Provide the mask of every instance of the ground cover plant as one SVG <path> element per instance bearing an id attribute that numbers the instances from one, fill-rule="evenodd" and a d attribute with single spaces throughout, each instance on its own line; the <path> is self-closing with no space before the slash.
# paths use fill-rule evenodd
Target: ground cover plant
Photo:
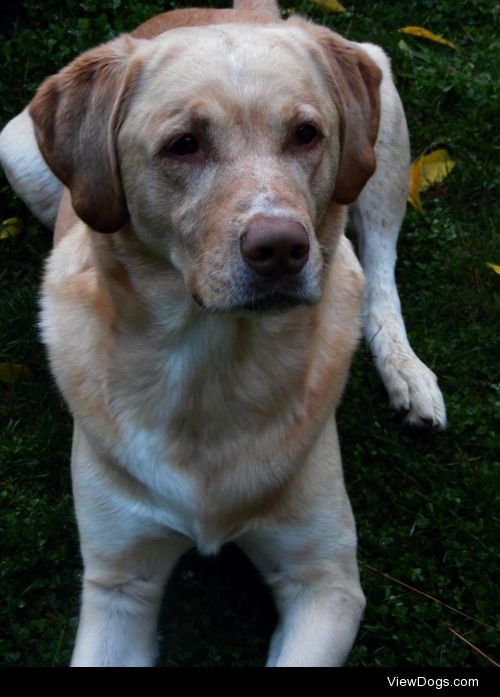
<path id="1" fill-rule="evenodd" d="M 500 402 L 498 320 L 499 277 L 488 263 L 500 264 L 500 250 L 494 246 L 500 211 L 494 197 L 499 184 L 497 127 L 494 119 L 499 87 L 494 73 L 499 63 L 498 8 L 488 0 L 415 0 L 387 2 L 345 1 L 345 13 L 329 13 L 307 2 L 295 2 L 293 8 L 331 26 L 351 39 L 377 42 L 389 53 L 410 124 L 413 156 L 444 147 L 457 164 L 447 178 L 421 195 L 424 215 L 410 208 L 400 237 L 398 283 L 411 343 L 422 359 L 439 375 L 448 410 L 448 430 L 434 436 L 407 432 L 390 409 L 365 345 L 359 349 L 338 417 L 347 485 L 358 525 L 360 566 L 368 607 L 349 666 L 481 666 L 500 661 L 498 576 L 499 518 L 498 406 Z M 49 374 L 36 329 L 37 293 L 43 263 L 51 244 L 51 234 L 37 223 L 11 191 L 3 175 L 0 181 L 0 222 L 16 218 L 0 227 L 0 626 L 0 665 L 57 666 L 68 663 L 76 629 L 81 566 L 70 492 L 69 464 L 71 420 Z M 215 561 L 188 554 L 172 579 L 159 626 L 163 638 L 160 665 L 262 665 L 275 618 L 272 602 L 249 563 L 230 545 Z M 134 0 L 38 0 L 3 3 L 0 30 L 0 128 L 29 101 L 39 82 L 85 49 L 134 27 L 146 18 L 181 3 L 141 2 Z M 457 49 L 397 31 L 406 26 L 422 26 L 454 43 Z"/>

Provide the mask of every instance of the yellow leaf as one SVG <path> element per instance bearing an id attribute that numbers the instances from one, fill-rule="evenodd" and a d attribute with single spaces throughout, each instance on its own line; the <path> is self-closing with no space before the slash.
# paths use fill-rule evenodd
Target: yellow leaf
<path id="1" fill-rule="evenodd" d="M 420 189 L 420 191 L 425 191 L 434 185 L 442 182 L 452 170 L 455 166 L 455 163 L 444 148 L 433 152 L 428 155 L 423 156 Z"/>
<path id="2" fill-rule="evenodd" d="M 16 217 L 12 217 L 3 221 L 0 226 L 0 239 L 5 239 L 16 235 L 22 232 L 23 227 L 22 220 Z"/>
<path id="3" fill-rule="evenodd" d="M 439 43 L 455 50 L 458 50 L 457 46 L 451 42 L 445 39 L 439 35 L 437 35 L 422 27 L 411 26 L 407 26 L 398 30 L 398 31 L 430 40 Z"/>
<path id="4" fill-rule="evenodd" d="M 410 166 L 409 189 L 409 196 L 408 201 L 414 208 L 422 214 L 424 213 L 420 197 L 420 191 L 422 168 L 423 157 L 422 155 Z"/>
<path id="5" fill-rule="evenodd" d="M 311 0 L 312 3 L 320 7 L 320 8 L 334 12 L 342 12 L 346 11 L 345 7 L 341 3 L 336 0 Z"/>
<path id="6" fill-rule="evenodd" d="M 496 274 L 500 275 L 500 265 L 498 265 L 491 263 L 487 263 L 487 267 L 488 266 L 494 270 Z"/>
<path id="7" fill-rule="evenodd" d="M 0 363 L 0 381 L 8 383 L 13 383 L 19 380 L 25 379 L 30 377 L 30 370 L 26 365 L 5 363 Z"/>
<path id="8" fill-rule="evenodd" d="M 422 214 L 424 213 L 419 192 L 425 191 L 434 185 L 442 182 L 454 167 L 455 163 L 450 157 L 446 150 L 441 149 L 433 152 L 428 155 L 422 155 L 410 166 L 409 185 L 409 196 L 408 200 L 411 205 Z"/>

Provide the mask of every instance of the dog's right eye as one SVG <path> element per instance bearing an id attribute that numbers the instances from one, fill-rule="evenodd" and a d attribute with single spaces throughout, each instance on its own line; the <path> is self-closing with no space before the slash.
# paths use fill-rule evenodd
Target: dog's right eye
<path id="1" fill-rule="evenodd" d="M 199 151 L 199 143 L 195 136 L 187 134 L 174 141 L 166 150 L 167 153 L 182 157 L 194 154 Z"/>
<path id="2" fill-rule="evenodd" d="M 300 126 L 296 129 L 294 136 L 294 144 L 300 146 L 306 146 L 312 144 L 317 138 L 319 134 L 318 129 L 312 124 L 307 123 Z"/>

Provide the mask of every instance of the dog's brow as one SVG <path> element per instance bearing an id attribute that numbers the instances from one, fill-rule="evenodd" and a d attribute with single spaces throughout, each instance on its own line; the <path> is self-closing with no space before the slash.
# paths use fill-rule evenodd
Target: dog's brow
<path id="1" fill-rule="evenodd" d="M 160 139 L 172 131 L 184 128 L 188 128 L 195 124 L 199 128 L 206 128 L 213 116 L 213 109 L 211 110 L 206 102 L 197 99 L 195 102 L 179 106 L 168 106 L 152 117 L 151 126 L 152 130 Z"/>

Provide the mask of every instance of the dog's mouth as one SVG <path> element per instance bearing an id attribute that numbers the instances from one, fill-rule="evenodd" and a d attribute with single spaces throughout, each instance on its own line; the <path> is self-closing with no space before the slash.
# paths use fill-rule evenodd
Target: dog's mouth
<path id="1" fill-rule="evenodd" d="M 244 269 L 242 273 L 238 275 L 230 291 L 218 296 L 206 297 L 201 293 L 191 291 L 194 300 L 200 308 L 211 313 L 230 315 L 243 315 L 247 316 L 281 314 L 300 306 L 312 306 L 318 303 L 321 297 L 321 287 L 314 277 L 305 270 L 294 276 L 289 275 L 279 278 L 258 278 Z"/>
<path id="2" fill-rule="evenodd" d="M 305 303 L 304 299 L 300 297 L 281 293 L 272 293 L 270 294 L 256 298 L 244 303 L 232 306 L 229 311 L 233 313 L 238 313 L 273 314 L 286 311 Z"/>
<path id="3" fill-rule="evenodd" d="M 232 303 L 223 307 L 211 308 L 204 303 L 199 296 L 193 294 L 193 298 L 199 307 L 207 311 L 231 315 L 265 315 L 280 314 L 297 307 L 301 305 L 308 306 L 314 305 L 319 300 L 315 297 L 311 297 L 304 293 L 289 293 L 275 291 L 277 292 L 259 293 Z"/>

